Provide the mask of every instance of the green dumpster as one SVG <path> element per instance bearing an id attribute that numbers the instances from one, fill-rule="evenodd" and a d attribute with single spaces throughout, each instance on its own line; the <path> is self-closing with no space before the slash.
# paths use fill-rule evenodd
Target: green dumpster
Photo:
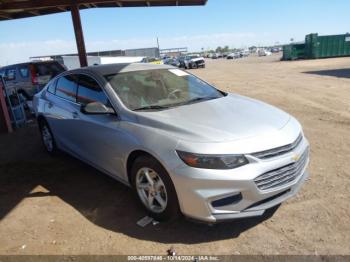
<path id="1" fill-rule="evenodd" d="M 297 44 L 291 44 L 283 46 L 283 55 L 282 60 L 292 60 L 303 59 L 305 56 L 305 44 L 299 43 Z"/>
<path id="2" fill-rule="evenodd" d="M 306 58 L 312 59 L 325 58 L 337 57 L 350 56 L 350 34 L 337 35 L 319 36 L 316 34 L 308 34 L 305 39 L 306 48 L 305 52 L 306 54 Z"/>

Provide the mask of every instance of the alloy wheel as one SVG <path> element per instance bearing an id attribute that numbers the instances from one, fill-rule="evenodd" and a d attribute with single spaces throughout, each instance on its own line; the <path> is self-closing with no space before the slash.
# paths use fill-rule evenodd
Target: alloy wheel
<path id="1" fill-rule="evenodd" d="M 136 187 L 138 195 L 142 202 L 146 207 L 146 208 L 155 213 L 160 213 L 164 211 L 167 206 L 168 198 L 166 188 L 164 183 L 161 178 L 157 172 L 150 168 L 146 167 L 139 169 L 136 175 Z"/>
<path id="2" fill-rule="evenodd" d="M 54 147 L 53 144 L 53 138 L 50 131 L 46 125 L 43 125 L 42 128 L 42 137 L 45 148 L 46 146 L 47 151 L 52 152 Z"/>

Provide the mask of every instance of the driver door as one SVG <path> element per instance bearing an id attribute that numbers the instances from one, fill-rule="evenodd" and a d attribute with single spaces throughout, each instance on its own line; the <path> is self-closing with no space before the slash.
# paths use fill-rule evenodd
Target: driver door
<path id="1" fill-rule="evenodd" d="M 120 123 L 117 116 L 113 114 L 95 115 L 84 113 L 80 110 L 70 131 L 71 132 L 76 145 L 79 150 L 79 155 L 86 161 L 114 175 L 121 174 L 120 169 L 122 166 L 122 152 L 120 144 L 120 141 L 123 141 L 123 132 L 121 132 Z M 112 107 L 107 96 L 95 79 L 87 75 L 80 74 L 78 77 L 77 102 L 81 107 L 92 102 L 100 102 L 108 107 Z"/>

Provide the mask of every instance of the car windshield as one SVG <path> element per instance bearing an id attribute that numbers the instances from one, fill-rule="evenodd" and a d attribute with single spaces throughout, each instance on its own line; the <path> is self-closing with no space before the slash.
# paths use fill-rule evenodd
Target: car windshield
<path id="1" fill-rule="evenodd" d="M 160 69 L 155 70 L 151 70 L 128 72 L 105 76 L 106 78 L 125 106 L 132 110 L 158 110 L 207 100 L 219 98 L 224 96 L 224 94 L 198 78 L 184 71 L 177 69 Z"/>

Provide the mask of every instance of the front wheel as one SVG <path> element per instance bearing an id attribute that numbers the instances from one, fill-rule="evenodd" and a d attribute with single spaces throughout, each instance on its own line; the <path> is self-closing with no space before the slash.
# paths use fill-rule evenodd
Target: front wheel
<path id="1" fill-rule="evenodd" d="M 150 215 L 155 219 L 161 221 L 175 219 L 180 213 L 178 201 L 174 186 L 168 174 L 161 164 L 153 158 L 148 156 L 141 156 L 135 160 L 131 171 L 133 188 L 137 197 Z"/>

